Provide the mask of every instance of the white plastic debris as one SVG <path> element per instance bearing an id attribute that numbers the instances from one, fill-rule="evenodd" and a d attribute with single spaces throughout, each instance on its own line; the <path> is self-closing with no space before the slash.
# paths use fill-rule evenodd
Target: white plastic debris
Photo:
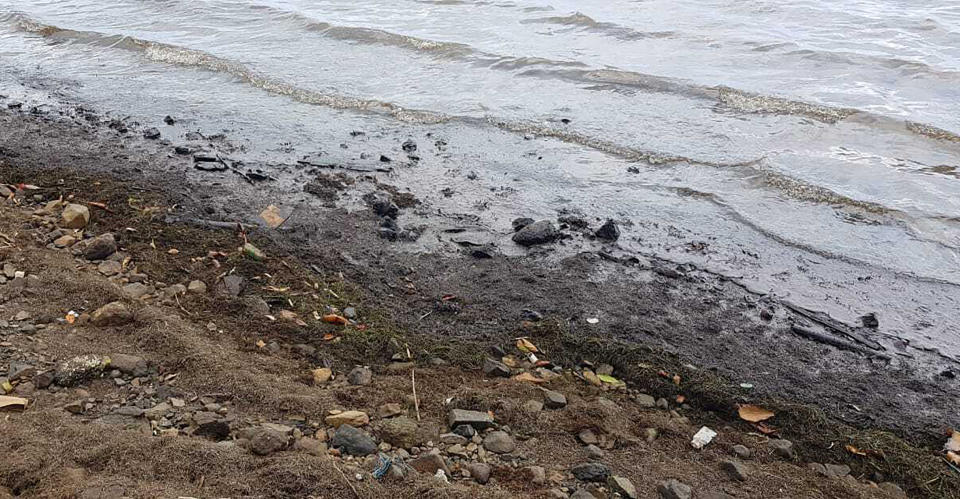
<path id="1" fill-rule="evenodd" d="M 599 323 L 599 319 L 597 318 L 588 318 L 587 317 L 586 322 L 590 324 L 595 324 Z"/>
<path id="2" fill-rule="evenodd" d="M 696 449 L 701 449 L 711 442 L 717 435 L 717 432 L 705 426 L 704 426 L 695 434 L 690 444 Z"/>
<path id="3" fill-rule="evenodd" d="M 446 474 L 443 469 L 438 469 L 435 475 L 435 478 L 445 483 L 449 484 L 449 480 L 446 475 Z"/>

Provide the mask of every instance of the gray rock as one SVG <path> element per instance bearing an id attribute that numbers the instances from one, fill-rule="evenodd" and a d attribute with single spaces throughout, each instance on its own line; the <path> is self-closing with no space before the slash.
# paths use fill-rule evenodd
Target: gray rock
<path id="1" fill-rule="evenodd" d="M 721 469 L 732 479 L 740 481 L 746 481 L 748 472 L 747 468 L 739 462 L 729 460 L 721 462 Z"/>
<path id="2" fill-rule="evenodd" d="M 342 453 L 357 456 L 365 456 L 377 452 L 377 446 L 371 437 L 361 430 L 348 424 L 343 424 L 337 428 L 331 441 L 331 445 L 335 448 L 340 449 Z"/>
<path id="3" fill-rule="evenodd" d="M 608 478 L 607 483 L 608 487 L 614 492 L 618 493 L 623 497 L 631 499 L 635 499 L 639 498 L 636 488 L 628 478 L 617 476 L 612 476 Z"/>
<path id="4" fill-rule="evenodd" d="M 440 435 L 439 439 L 441 443 L 449 445 L 466 445 L 469 441 L 469 439 L 461 435 L 454 433 L 446 433 Z"/>
<path id="5" fill-rule="evenodd" d="M 573 492 L 569 497 L 571 499 L 597 499 L 596 496 L 587 490 L 582 488 L 580 488 Z"/>
<path id="6" fill-rule="evenodd" d="M 489 480 L 491 472 L 491 467 L 489 464 L 481 463 L 470 463 L 467 467 L 471 477 L 479 484 L 486 484 Z"/>
<path id="7" fill-rule="evenodd" d="M 112 327 L 125 325 L 133 321 L 134 317 L 133 312 L 124 303 L 116 301 L 107 304 L 93 312 L 91 316 L 91 321 L 94 325 L 102 327 Z"/>
<path id="8" fill-rule="evenodd" d="M 78 229 L 83 229 L 89 222 L 90 218 L 90 214 L 89 210 L 86 206 L 77 204 L 68 204 L 64 209 L 61 215 L 61 224 L 63 228 Z"/>
<path id="9" fill-rule="evenodd" d="M 658 486 L 658 492 L 662 499 L 690 499 L 692 496 L 692 491 L 691 487 L 674 479 L 660 482 Z"/>
<path id="10" fill-rule="evenodd" d="M 494 422 L 492 416 L 485 412 L 474 411 L 459 409 L 452 409 L 449 414 L 448 419 L 449 426 L 454 429 L 454 433 L 462 434 L 456 430 L 459 425 L 468 425 L 477 430 L 483 430 L 493 426 Z"/>
<path id="11" fill-rule="evenodd" d="M 596 462 L 591 462 L 578 465 L 572 468 L 571 471 L 577 480 L 593 482 L 604 482 L 610 475 L 610 469 L 604 464 Z"/>
<path id="12" fill-rule="evenodd" d="M 137 282 L 139 283 L 131 283 L 124 285 L 121 289 L 123 295 L 132 300 L 137 300 L 151 292 L 151 288 L 145 284 Z"/>
<path id="13" fill-rule="evenodd" d="M 462 424 L 453 428 L 452 433 L 456 434 L 469 439 L 470 438 L 477 434 L 476 430 L 468 424 Z"/>
<path id="14" fill-rule="evenodd" d="M 540 466 L 528 466 L 523 469 L 524 473 L 528 478 L 531 484 L 539 486 L 546 483 L 546 472 L 544 468 Z"/>
<path id="15" fill-rule="evenodd" d="M 368 367 L 354 367 L 347 375 L 347 379 L 350 384 L 363 386 L 368 385 L 372 382 L 373 373 Z"/>
<path id="16" fill-rule="evenodd" d="M 418 431 L 418 425 L 416 421 L 406 416 L 400 416 L 383 421 L 381 426 L 380 433 L 381 440 L 395 446 L 408 449 L 420 443 L 417 437 Z"/>
<path id="17" fill-rule="evenodd" d="M 588 445 L 595 445 L 599 443 L 599 440 L 594 431 L 590 429 L 585 429 L 578 434 L 578 438 L 583 444 Z"/>
<path id="18" fill-rule="evenodd" d="M 487 434 L 483 441 L 483 445 L 486 450 L 499 454 L 506 454 L 512 452 L 516 449 L 517 445 L 515 441 L 510 435 L 503 431 L 494 431 Z"/>
<path id="19" fill-rule="evenodd" d="M 242 291 L 244 284 L 244 277 L 234 274 L 232 274 L 224 277 L 220 285 L 220 291 L 227 295 L 235 297 L 239 296 Z"/>
<path id="20" fill-rule="evenodd" d="M 620 230 L 617 224 L 612 220 L 608 220 L 605 224 L 600 227 L 595 233 L 596 238 L 612 241 L 618 240 L 620 236 Z"/>
<path id="21" fill-rule="evenodd" d="M 37 374 L 33 378 L 33 382 L 36 388 L 41 389 L 45 389 L 49 387 L 53 383 L 55 376 L 55 371 L 48 371 Z"/>
<path id="22" fill-rule="evenodd" d="M 207 292 L 207 288 L 206 284 L 202 281 L 198 280 L 193 280 L 188 284 L 187 288 L 190 293 L 197 294 L 203 294 Z"/>
<path id="23" fill-rule="evenodd" d="M 752 455 L 752 451 L 747 447 L 743 445 L 738 444 L 733 446 L 732 449 L 733 454 L 742 459 L 749 459 Z"/>
<path id="24" fill-rule="evenodd" d="M 503 363 L 490 358 L 486 358 L 483 365 L 483 372 L 486 376 L 497 377 L 508 377 L 512 374 L 510 368 Z"/>
<path id="25" fill-rule="evenodd" d="M 586 446 L 585 450 L 589 456 L 594 459 L 598 459 L 602 458 L 606 453 L 596 445 L 591 444 Z"/>
<path id="26" fill-rule="evenodd" d="M 99 264 L 97 270 L 102 274 L 106 276 L 112 276 L 121 273 L 123 269 L 121 263 L 113 260 L 105 260 Z"/>
<path id="27" fill-rule="evenodd" d="M 123 416 L 134 417 L 138 417 L 143 416 L 144 410 L 138 407 L 134 406 L 124 406 L 117 409 L 116 413 Z"/>
<path id="28" fill-rule="evenodd" d="M 146 376 L 149 372 L 148 365 L 145 359 L 138 356 L 123 354 L 111 354 L 109 358 L 111 367 L 120 371 L 121 373 L 137 377 Z"/>
<path id="29" fill-rule="evenodd" d="M 532 218 L 520 217 L 522 218 L 517 218 L 512 221 L 512 227 L 515 232 L 519 231 L 525 227 L 535 222 Z"/>
<path id="30" fill-rule="evenodd" d="M 537 414 L 543 410 L 544 404 L 537 400 L 529 400 L 524 402 L 521 407 L 523 411 L 529 414 Z"/>
<path id="31" fill-rule="evenodd" d="M 391 200 L 389 195 L 383 192 L 377 191 L 368 194 L 364 196 L 364 199 L 374 212 L 381 217 L 396 218 L 400 208 Z"/>
<path id="32" fill-rule="evenodd" d="M 286 448 L 288 441 L 287 436 L 280 432 L 266 428 L 257 428 L 252 433 L 249 443 L 251 452 L 258 455 L 267 455 Z"/>
<path id="33" fill-rule="evenodd" d="M 652 408 L 656 406 L 656 399 L 652 396 L 648 394 L 640 394 L 636 397 L 636 401 L 639 406 L 645 408 Z"/>
<path id="34" fill-rule="evenodd" d="M 105 259 L 117 251 L 117 243 L 112 233 L 106 233 L 89 240 L 84 244 L 83 256 L 88 260 L 101 260 Z"/>
<path id="35" fill-rule="evenodd" d="M 28 379 L 33 377 L 36 373 L 36 368 L 30 364 L 23 362 L 15 361 L 11 361 L 7 372 L 7 376 L 10 381 L 16 381 L 22 379 Z"/>
<path id="36" fill-rule="evenodd" d="M 161 135 L 160 131 L 156 127 L 152 127 L 143 131 L 143 136 L 145 139 L 154 140 L 159 139 Z"/>
<path id="37" fill-rule="evenodd" d="M 143 415 L 146 419 L 151 420 L 158 420 L 164 417 L 168 413 L 172 411 L 172 407 L 169 403 L 163 402 L 143 411 Z"/>
<path id="38" fill-rule="evenodd" d="M 793 443 L 791 441 L 784 439 L 772 439 L 767 443 L 773 450 L 775 454 L 785 459 L 793 459 L 794 455 Z"/>
<path id="39" fill-rule="evenodd" d="M 827 476 L 834 477 L 842 478 L 850 474 L 851 470 L 849 466 L 845 465 L 829 464 L 824 464 L 825 471 Z"/>
<path id="40" fill-rule="evenodd" d="M 565 407 L 567 404 L 567 400 L 564 394 L 551 390 L 543 390 L 544 400 L 544 406 L 550 409 L 559 409 Z"/>
<path id="41" fill-rule="evenodd" d="M 552 222 L 546 220 L 542 220 L 530 224 L 517 231 L 512 238 L 513 241 L 523 246 L 530 246 L 550 243 L 556 240 L 560 236 L 559 232 Z"/>

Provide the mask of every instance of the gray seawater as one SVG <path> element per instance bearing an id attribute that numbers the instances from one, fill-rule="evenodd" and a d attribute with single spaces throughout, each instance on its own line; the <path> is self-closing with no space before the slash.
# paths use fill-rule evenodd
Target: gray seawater
<path id="1" fill-rule="evenodd" d="M 423 148 L 440 136 L 449 143 L 441 155 L 425 154 L 418 166 L 393 173 L 391 182 L 411 189 L 440 214 L 468 214 L 506 241 L 512 216 L 555 217 L 558 209 L 576 209 L 595 217 L 627 220 L 623 249 L 694 263 L 851 323 L 862 313 L 881 312 L 882 332 L 960 359 L 960 1 L 927 0 L 771 1 L 699 0 L 585 1 L 355 0 L 0 0 L 0 94 L 36 103 L 79 102 L 103 112 L 156 125 L 169 113 L 184 123 L 163 133 L 175 142 L 188 130 L 224 130 L 245 143 L 244 159 L 282 162 L 320 151 L 348 162 L 360 149 L 337 150 L 351 130 L 381 130 L 366 141 L 369 153 L 397 149 L 397 135 L 417 138 Z M 456 197 L 439 194 L 444 187 L 458 191 Z"/>

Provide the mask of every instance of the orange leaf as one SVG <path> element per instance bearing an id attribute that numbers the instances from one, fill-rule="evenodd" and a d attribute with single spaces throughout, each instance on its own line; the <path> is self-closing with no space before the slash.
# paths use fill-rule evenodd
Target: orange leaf
<path id="1" fill-rule="evenodd" d="M 676 403 L 678 404 L 682 404 L 684 403 L 686 399 L 684 395 L 678 395 L 676 398 Z"/>
<path id="2" fill-rule="evenodd" d="M 349 321 L 344 317 L 334 314 L 327 314 L 322 317 L 323 322 L 328 323 L 339 325 L 346 325 Z"/>
<path id="3" fill-rule="evenodd" d="M 675 374 L 672 379 L 673 383 L 678 386 L 680 385 L 681 381 L 681 376 L 677 374 Z"/>
<path id="4" fill-rule="evenodd" d="M 947 459 L 951 462 L 956 465 L 960 465 L 960 454 L 958 454 L 952 451 L 948 451 L 947 454 Z"/>
<path id="5" fill-rule="evenodd" d="M 518 338 L 516 341 L 516 346 L 520 351 L 525 352 L 532 352 L 536 353 L 539 352 L 538 348 L 531 342 L 525 338 Z"/>
<path id="6" fill-rule="evenodd" d="M 845 448 L 848 452 L 849 452 L 853 454 L 863 456 L 868 456 L 867 452 L 865 452 L 852 445 L 846 443 Z"/>
<path id="7" fill-rule="evenodd" d="M 753 424 L 762 434 L 769 435 L 773 434 L 778 433 L 778 429 L 761 422 Z"/>
<path id="8" fill-rule="evenodd" d="M 767 420 L 775 416 L 775 413 L 764 408 L 754 405 L 745 404 L 740 406 L 738 412 L 741 419 L 755 423 Z"/>

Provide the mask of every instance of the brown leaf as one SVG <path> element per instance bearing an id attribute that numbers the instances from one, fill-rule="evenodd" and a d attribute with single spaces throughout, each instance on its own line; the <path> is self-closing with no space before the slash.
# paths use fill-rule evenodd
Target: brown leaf
<path id="1" fill-rule="evenodd" d="M 529 382 L 538 384 L 541 383 L 545 383 L 547 380 L 542 379 L 528 372 L 523 372 L 513 377 L 514 381 Z"/>
<path id="2" fill-rule="evenodd" d="M 947 457 L 948 461 L 949 461 L 956 465 L 960 465 L 960 454 L 958 454 L 952 451 L 948 451 L 947 453 Z"/>
<path id="3" fill-rule="evenodd" d="M 260 213 L 260 217 L 265 221 L 270 228 L 277 228 L 285 222 L 286 218 L 281 215 L 279 208 L 274 205 L 270 205 Z"/>
<path id="4" fill-rule="evenodd" d="M 746 421 L 757 423 L 771 418 L 775 416 L 775 413 L 764 408 L 754 405 L 746 404 L 740 406 L 738 412 L 740 418 Z"/>
<path id="5" fill-rule="evenodd" d="M 539 352 L 538 348 L 531 342 L 525 338 L 518 338 L 516 341 L 516 346 L 520 351 L 525 352 L 531 352 L 535 353 Z"/>
<path id="6" fill-rule="evenodd" d="M 770 435 L 778 433 L 780 431 L 776 428 L 761 422 L 753 424 L 761 433 L 766 435 Z"/>

